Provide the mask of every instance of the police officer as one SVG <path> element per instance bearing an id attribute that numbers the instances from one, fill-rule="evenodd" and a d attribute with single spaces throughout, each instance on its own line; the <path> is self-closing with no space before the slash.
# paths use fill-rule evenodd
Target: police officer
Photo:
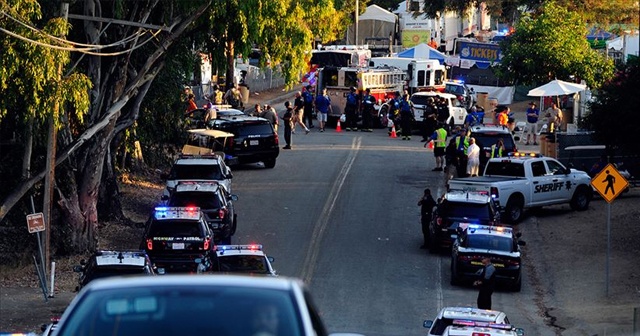
<path id="1" fill-rule="evenodd" d="M 430 189 L 425 189 L 422 197 L 416 205 L 421 206 L 421 221 L 423 237 L 423 243 L 420 247 L 420 249 L 426 249 L 429 243 L 428 239 L 429 235 L 429 226 L 432 216 L 433 209 L 436 205 L 436 201 L 434 199 L 431 194 Z"/>
<path id="2" fill-rule="evenodd" d="M 505 149 L 503 140 L 502 139 L 498 139 L 497 143 L 491 146 L 490 154 L 490 158 L 502 157 Z"/>
<path id="3" fill-rule="evenodd" d="M 458 158 L 458 162 L 457 171 L 459 177 L 467 177 L 466 170 L 468 160 L 467 156 L 467 152 L 469 145 L 469 141 L 470 137 L 468 132 L 461 128 L 460 132 L 456 138 L 456 146 Z"/>
<path id="4" fill-rule="evenodd" d="M 422 142 L 430 141 L 429 140 L 430 135 L 435 131 L 437 125 L 436 114 L 436 109 L 433 98 L 429 97 L 427 100 L 427 103 L 423 112 L 422 132 L 423 139 L 420 141 Z"/>
<path id="5" fill-rule="evenodd" d="M 372 132 L 372 117 L 374 114 L 376 101 L 375 97 L 371 95 L 371 89 L 367 88 L 364 95 L 362 99 L 362 132 Z"/>
<path id="6" fill-rule="evenodd" d="M 495 288 L 495 267 L 491 262 L 490 258 L 486 257 L 482 259 L 483 268 L 480 272 L 480 279 L 474 282 L 474 286 L 479 287 L 479 291 L 477 301 L 477 305 L 479 309 L 486 309 L 490 310 L 492 306 L 492 294 Z"/>
<path id="7" fill-rule="evenodd" d="M 414 109 L 408 94 L 404 94 L 400 102 L 400 116 L 402 132 L 402 140 L 411 140 L 412 124 L 414 120 Z"/>
<path id="8" fill-rule="evenodd" d="M 352 130 L 357 131 L 357 108 L 358 98 L 355 87 L 351 87 L 349 92 L 346 98 L 345 112 L 346 116 L 346 126 L 345 130 L 350 131 Z"/>

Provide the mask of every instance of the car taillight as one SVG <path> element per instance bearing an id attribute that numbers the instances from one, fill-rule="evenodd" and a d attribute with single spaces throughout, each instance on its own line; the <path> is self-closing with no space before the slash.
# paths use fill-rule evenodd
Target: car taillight
<path id="1" fill-rule="evenodd" d="M 443 222 L 441 217 L 437 217 L 436 219 L 436 223 L 438 226 L 442 226 Z"/>
<path id="2" fill-rule="evenodd" d="M 499 192 L 497 187 L 491 187 L 490 190 L 490 194 L 492 198 L 497 199 L 499 198 Z"/>
<path id="3" fill-rule="evenodd" d="M 153 241 L 151 239 L 147 239 L 147 248 L 148 250 L 152 250 L 153 248 Z"/>
<path id="4" fill-rule="evenodd" d="M 520 263 L 518 261 L 514 260 L 507 260 L 503 263 L 507 266 L 519 266 Z"/>
<path id="5" fill-rule="evenodd" d="M 210 240 L 209 239 L 205 239 L 204 244 L 204 248 L 202 249 L 206 250 L 204 251 L 209 250 L 210 242 Z"/>
<path id="6" fill-rule="evenodd" d="M 491 334 L 485 333 L 481 333 L 475 332 L 471 334 L 473 335 L 471 336 L 491 336 Z"/>
<path id="7" fill-rule="evenodd" d="M 279 137 L 277 133 L 274 133 L 275 136 L 274 141 L 276 145 L 279 145 Z"/>
<path id="8" fill-rule="evenodd" d="M 220 209 L 218 213 L 218 218 L 223 219 L 225 217 L 226 211 L 224 209 Z"/>

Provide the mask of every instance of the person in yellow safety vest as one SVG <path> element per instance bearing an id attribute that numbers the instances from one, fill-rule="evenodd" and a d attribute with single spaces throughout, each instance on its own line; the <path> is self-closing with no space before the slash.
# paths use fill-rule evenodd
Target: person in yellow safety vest
<path id="1" fill-rule="evenodd" d="M 467 163 L 468 160 L 467 155 L 467 151 L 469 146 L 470 132 L 463 129 L 456 138 L 456 147 L 458 155 L 458 162 L 457 171 L 459 177 L 467 177 L 466 171 Z"/>
<path id="2" fill-rule="evenodd" d="M 434 131 L 430 139 L 435 142 L 434 149 L 434 155 L 436 162 L 436 167 L 431 170 L 434 171 L 444 171 L 444 160 L 446 144 L 447 132 L 441 124 L 440 127 Z M 425 147 L 428 145 L 425 143 Z"/>
<path id="3" fill-rule="evenodd" d="M 496 144 L 492 145 L 491 148 L 490 154 L 490 158 L 502 157 L 503 153 L 505 149 L 504 144 L 502 139 L 499 139 Z"/>

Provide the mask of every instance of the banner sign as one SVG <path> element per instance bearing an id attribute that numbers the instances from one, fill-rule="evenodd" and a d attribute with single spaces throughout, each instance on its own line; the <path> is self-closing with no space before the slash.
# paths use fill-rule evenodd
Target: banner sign
<path id="1" fill-rule="evenodd" d="M 500 62 L 503 56 L 498 44 L 479 43 L 465 42 L 460 42 L 460 55 L 461 59 L 471 60 L 483 62 Z"/>
<path id="2" fill-rule="evenodd" d="M 402 46 L 406 48 L 410 48 L 422 43 L 429 43 L 431 36 L 431 31 L 427 29 L 428 30 L 402 30 Z"/>

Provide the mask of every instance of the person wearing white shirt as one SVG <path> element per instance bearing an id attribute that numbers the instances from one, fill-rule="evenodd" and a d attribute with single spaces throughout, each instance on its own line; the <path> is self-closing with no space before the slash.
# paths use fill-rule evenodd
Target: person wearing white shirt
<path id="1" fill-rule="evenodd" d="M 479 158 L 480 154 L 480 150 L 479 146 L 475 142 L 475 138 L 470 138 L 469 142 L 469 146 L 467 150 L 467 176 L 478 176 L 479 166 L 480 163 Z"/>

